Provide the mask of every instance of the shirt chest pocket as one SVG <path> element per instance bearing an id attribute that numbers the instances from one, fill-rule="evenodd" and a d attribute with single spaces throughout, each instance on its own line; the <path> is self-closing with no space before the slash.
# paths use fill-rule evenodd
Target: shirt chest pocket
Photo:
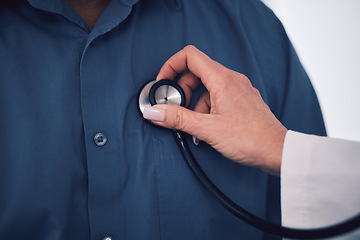
<path id="1" fill-rule="evenodd" d="M 153 137 L 154 154 L 157 174 L 158 196 L 160 223 L 161 232 L 165 239 L 223 239 L 224 232 L 233 233 L 233 236 L 240 236 L 239 224 L 242 226 L 241 222 L 226 211 L 198 181 L 185 162 L 177 145 L 171 131 L 167 133 L 159 135 Z M 264 212 L 263 206 L 259 208 L 257 204 L 265 206 L 263 202 L 265 198 L 260 199 L 261 192 L 265 191 L 266 185 L 262 173 L 253 168 L 249 168 L 238 165 L 229 160 L 225 159 L 218 153 L 205 143 L 202 143 L 198 146 L 193 145 L 191 141 L 191 137 L 187 136 L 187 141 L 195 156 L 204 170 L 215 183 L 230 197 L 246 208 L 251 209 L 256 205 L 257 213 Z M 259 198 L 259 203 L 253 200 Z M 248 230 L 250 234 L 254 230 Z"/>

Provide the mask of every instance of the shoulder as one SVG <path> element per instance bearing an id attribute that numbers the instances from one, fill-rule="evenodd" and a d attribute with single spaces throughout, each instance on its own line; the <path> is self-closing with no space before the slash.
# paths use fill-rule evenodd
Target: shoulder
<path id="1" fill-rule="evenodd" d="M 266 30 L 276 31 L 283 32 L 283 28 L 281 23 L 271 9 L 264 4 L 261 0 L 210 0 L 212 1 L 204 0 L 169 0 L 175 2 L 185 10 L 194 13 L 196 12 L 201 15 L 203 13 L 211 13 L 212 17 L 220 19 L 221 17 L 225 17 L 236 23 L 237 26 L 242 25 L 247 28 L 252 28 L 251 31 L 261 33 L 268 33 Z"/>

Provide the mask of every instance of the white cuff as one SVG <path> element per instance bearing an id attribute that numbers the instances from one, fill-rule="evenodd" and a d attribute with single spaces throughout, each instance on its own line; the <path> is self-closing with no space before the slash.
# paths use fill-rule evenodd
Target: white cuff
<path id="1" fill-rule="evenodd" d="M 360 142 L 355 142 L 328 138 L 288 131 L 285 139 L 282 159 L 281 172 L 281 192 L 282 222 L 284 226 L 300 228 L 309 228 L 320 227 L 339 222 L 360 213 Z M 356 235 L 356 239 L 360 239 L 360 235 Z M 345 239 L 350 239 L 349 236 Z"/>

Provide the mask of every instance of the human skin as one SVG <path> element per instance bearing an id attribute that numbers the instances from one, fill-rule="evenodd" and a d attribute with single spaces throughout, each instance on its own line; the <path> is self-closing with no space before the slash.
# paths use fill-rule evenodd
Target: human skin
<path id="1" fill-rule="evenodd" d="M 79 14 L 91 30 L 94 26 L 97 20 L 103 11 L 110 1 L 111 0 L 64 0 L 65 2 Z"/>
<path id="2" fill-rule="evenodd" d="M 178 74 L 183 73 L 178 83 L 184 90 L 188 106 L 193 90 L 202 82 L 208 91 L 198 101 L 193 111 L 176 105 L 157 105 L 147 108 L 144 112 L 144 117 L 156 124 L 163 127 L 180 130 L 188 133 L 196 138 L 206 142 L 226 157 L 238 163 L 259 168 L 273 175 L 280 175 L 282 153 L 284 140 L 287 130 L 276 118 L 263 100 L 258 90 L 254 88 L 248 78 L 243 74 L 230 70 L 212 59 L 193 46 L 187 46 L 165 62 L 158 75 L 156 80 L 167 79 L 174 79 Z"/>

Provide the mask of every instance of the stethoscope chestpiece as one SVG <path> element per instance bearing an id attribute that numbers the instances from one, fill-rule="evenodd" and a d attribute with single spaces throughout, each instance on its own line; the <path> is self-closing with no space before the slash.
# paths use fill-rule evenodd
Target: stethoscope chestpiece
<path id="1" fill-rule="evenodd" d="M 139 98 L 139 107 L 142 114 L 146 106 L 152 106 L 158 104 L 173 104 L 177 105 L 184 106 L 186 101 L 185 94 L 182 88 L 175 82 L 171 80 L 165 79 L 163 80 L 155 81 L 155 80 L 148 83 L 144 87 L 140 93 Z"/>

